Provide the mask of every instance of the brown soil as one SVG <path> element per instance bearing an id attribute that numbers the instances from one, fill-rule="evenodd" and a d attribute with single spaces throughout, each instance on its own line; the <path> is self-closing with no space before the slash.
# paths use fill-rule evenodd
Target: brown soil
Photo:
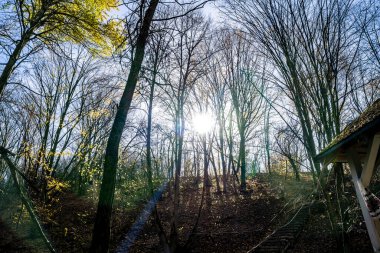
<path id="1" fill-rule="evenodd" d="M 269 187 L 268 185 L 262 182 L 248 181 L 248 187 L 252 189 L 245 194 L 237 193 L 216 194 L 214 188 L 209 188 L 209 192 L 206 194 L 203 208 L 199 222 L 198 228 L 190 246 L 191 252 L 246 252 L 263 239 L 277 227 L 280 221 L 278 217 L 275 217 L 281 209 L 283 203 Z M 179 230 L 182 246 L 196 221 L 202 193 L 202 189 L 198 188 L 194 184 L 186 183 L 182 190 L 183 194 L 181 199 L 179 211 Z M 135 243 L 131 251 L 132 253 L 149 252 L 160 252 L 157 231 L 152 218 L 146 225 L 141 235 Z M 172 202 L 171 197 L 167 194 L 159 204 L 158 209 L 167 234 L 168 234 Z"/>
<path id="2" fill-rule="evenodd" d="M 20 253 L 22 252 L 33 253 L 38 251 L 35 249 L 30 245 L 25 242 L 24 238 L 22 238 L 15 233 L 7 224 L 0 219 L 0 252 L 15 253 Z"/>
<path id="3" fill-rule="evenodd" d="M 96 205 L 87 199 L 79 197 L 69 192 L 63 192 L 55 202 L 48 205 L 44 205 L 36 202 L 34 204 L 44 230 L 57 252 L 67 253 L 72 252 L 88 252 L 95 217 Z M 33 226 L 30 221 L 29 216 L 24 209 L 23 220 L 21 228 L 15 231 L 13 225 L 4 222 L 0 222 L 0 252 L 49 252 L 46 248 L 38 232 Z M 112 223 L 112 229 L 111 248 L 115 248 L 119 242 L 118 240 L 128 226 L 130 227 L 138 213 L 137 209 L 126 211 L 116 207 L 114 211 Z M 0 209 L 0 213 L 16 213 L 17 215 L 20 209 L 18 201 L 13 201 Z"/>
<path id="4" fill-rule="evenodd" d="M 87 199 L 78 197 L 71 193 L 64 193 L 57 203 L 42 208 L 40 204 L 39 212 L 42 218 L 44 216 L 43 222 L 57 251 L 62 253 L 73 252 L 88 252 L 91 240 L 92 231 L 95 218 L 96 209 L 96 205 Z M 133 224 L 134 220 L 138 213 L 137 209 L 127 211 L 115 206 L 113 213 L 111 232 L 112 230 L 111 240 L 111 249 L 115 248 L 118 243 L 118 239 L 125 229 Z M 41 215 L 43 213 L 46 215 Z"/>
<path id="5" fill-rule="evenodd" d="M 301 233 L 296 243 L 292 249 L 287 252 L 294 253 L 319 253 L 338 252 L 337 247 L 337 241 L 331 233 L 330 227 L 328 219 L 325 214 L 321 213 L 318 214 L 314 213 L 311 217 L 309 221 Z M 369 253 L 373 251 L 367 231 L 365 228 L 365 224 L 361 223 L 360 227 L 354 224 L 355 228 L 348 234 L 347 243 L 351 253 Z"/>
<path id="6" fill-rule="evenodd" d="M 338 252 L 338 243 L 331 231 L 328 217 L 323 204 L 321 204 L 318 210 L 313 210 L 309 221 L 304 228 L 299 237 L 296 244 L 293 246 L 295 247 L 288 252 L 294 253 L 319 252 L 323 253 L 326 252 Z M 373 252 L 372 246 L 368 234 L 364 220 L 355 193 L 353 184 L 350 177 L 346 175 L 345 180 L 345 199 L 349 201 L 350 205 L 346 211 L 346 215 L 350 222 L 349 231 L 346 235 L 345 242 L 344 241 L 351 253 L 360 253 Z M 336 203 L 336 200 L 334 196 L 335 189 L 334 182 L 331 180 L 329 191 L 332 197 L 332 204 Z M 380 186 L 380 180 L 373 180 L 372 184 L 375 186 Z M 339 248 L 342 248 L 342 243 L 340 242 Z"/>

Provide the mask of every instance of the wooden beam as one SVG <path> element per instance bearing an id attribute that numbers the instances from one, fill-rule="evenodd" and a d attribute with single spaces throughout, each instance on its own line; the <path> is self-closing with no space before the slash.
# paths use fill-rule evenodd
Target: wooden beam
<path id="1" fill-rule="evenodd" d="M 351 149 L 347 150 L 347 158 L 348 156 L 347 162 L 349 165 L 349 166 L 351 170 L 351 165 L 353 165 L 355 169 L 355 174 L 358 179 L 360 180 L 363 169 L 361 161 L 363 161 L 362 160 L 357 153 L 355 148 L 349 148 Z M 354 178 L 354 175 L 351 176 Z"/>
<path id="2" fill-rule="evenodd" d="M 380 170 L 380 158 L 379 160 L 375 166 L 375 172 L 379 170 Z"/>
<path id="3" fill-rule="evenodd" d="M 375 135 L 374 135 L 370 149 L 368 156 L 369 157 L 365 160 L 365 164 L 361 175 L 360 178 L 362 182 L 364 187 L 368 186 L 372 177 L 377 157 L 379 151 L 380 141 L 380 133 L 379 133 Z"/>
<path id="4" fill-rule="evenodd" d="M 336 155 L 329 155 L 325 157 L 324 157 L 321 163 L 323 165 L 321 166 L 326 166 L 331 163 L 335 161 L 336 157 Z"/>
<path id="5" fill-rule="evenodd" d="M 358 176 L 358 171 L 362 171 L 361 162 L 355 154 L 353 150 L 350 150 L 351 156 L 349 161 L 349 165 L 353 181 L 355 188 L 356 195 L 359 202 L 366 225 L 371 242 L 374 252 L 380 252 L 380 239 L 379 235 L 380 227 L 380 220 L 374 220 L 371 216 L 367 207 L 364 197 L 365 192 L 365 188 L 362 183 L 360 178 Z"/>

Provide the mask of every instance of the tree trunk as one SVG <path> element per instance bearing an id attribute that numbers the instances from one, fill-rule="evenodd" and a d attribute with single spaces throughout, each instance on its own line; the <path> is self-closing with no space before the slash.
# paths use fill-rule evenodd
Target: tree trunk
<path id="1" fill-rule="evenodd" d="M 179 97 L 179 102 L 178 109 L 176 117 L 176 143 L 175 150 L 176 148 L 175 160 L 175 164 L 174 187 L 174 200 L 173 213 L 171 222 L 170 237 L 169 235 L 170 245 L 170 251 L 175 252 L 178 246 L 178 240 L 179 242 L 178 233 L 178 217 L 179 213 L 178 212 L 180 201 L 180 176 L 182 164 L 183 139 L 184 129 L 183 101 Z"/>
<path id="2" fill-rule="evenodd" d="M 246 162 L 245 153 L 245 142 L 244 139 L 241 143 L 240 148 L 240 152 L 241 156 L 240 158 L 241 160 L 240 164 L 241 168 L 240 175 L 240 188 L 242 191 L 246 191 L 247 189 L 246 174 L 247 170 L 246 166 L 247 166 Z"/>
<path id="3" fill-rule="evenodd" d="M 33 29 L 30 29 L 26 31 L 18 42 L 15 48 L 9 58 L 1 74 L 0 79 L 0 98 L 6 86 L 11 75 L 23 49 L 28 41 L 29 41 L 33 33 Z"/>
<path id="4" fill-rule="evenodd" d="M 136 42 L 136 50 L 123 94 L 121 98 L 107 143 L 105 157 L 102 180 L 94 227 L 90 252 L 100 252 L 104 253 L 108 252 L 110 237 L 110 226 L 115 187 L 116 176 L 118 160 L 118 154 L 119 146 L 123 130 L 125 125 L 127 114 L 129 110 L 144 56 L 144 52 L 148 37 L 151 23 L 159 0 L 152 0 L 149 4 L 149 6 L 145 13 L 141 29 Z"/>
<path id="5" fill-rule="evenodd" d="M 204 157 L 204 167 L 203 165 L 204 171 L 204 185 L 208 187 L 211 187 L 212 185 L 212 183 L 210 179 L 208 171 L 209 165 L 209 157 L 207 148 L 206 137 L 204 136 L 202 136 L 203 155 Z"/>
<path id="6" fill-rule="evenodd" d="M 219 180 L 217 171 L 217 167 L 215 161 L 214 156 L 212 151 L 210 151 L 210 158 L 209 158 L 213 167 L 214 172 L 215 176 L 217 191 L 219 194 L 221 191 L 221 189 Z"/>
<path id="7" fill-rule="evenodd" d="M 271 173 L 271 167 L 270 152 L 270 148 L 269 131 L 269 110 L 268 108 L 268 113 L 265 125 L 265 144 L 267 160 L 267 170 L 270 175 Z"/>
<path id="8" fill-rule="evenodd" d="M 150 193 L 153 194 L 153 187 L 152 170 L 151 147 L 151 137 L 152 121 L 152 117 L 153 103 L 155 86 L 156 72 L 157 61 L 155 61 L 154 67 L 154 71 L 151 85 L 150 86 L 150 92 L 149 99 L 148 112 L 147 133 L 147 145 L 146 149 L 147 155 L 146 153 L 147 170 L 148 184 Z"/>
<path id="9" fill-rule="evenodd" d="M 289 161 L 292 167 L 293 171 L 294 172 L 296 181 L 300 181 L 299 167 L 298 167 L 296 163 L 292 157 L 291 158 L 290 156 Z"/>
<path id="10" fill-rule="evenodd" d="M 222 118 L 222 116 L 220 116 L 219 119 L 219 135 L 220 149 L 220 153 L 222 165 L 223 179 L 223 192 L 226 192 L 227 190 L 227 167 L 225 159 L 224 148 L 224 136 L 223 132 L 224 128 L 224 121 Z"/>
<path id="11" fill-rule="evenodd" d="M 147 165 L 147 177 L 148 181 L 149 193 L 153 198 L 154 194 L 154 189 L 152 172 L 153 170 L 152 166 L 151 143 L 152 118 L 153 104 L 155 86 L 157 71 L 157 57 L 154 64 L 154 68 L 152 82 L 150 86 L 150 91 L 148 109 L 147 135 L 146 159 Z M 164 249 L 165 253 L 169 252 L 169 247 L 167 239 L 162 225 L 159 216 L 157 208 L 156 203 L 155 204 L 153 213 L 155 218 L 155 224 L 158 231 L 158 235 L 160 242 Z M 158 177 L 158 172 L 157 175 Z"/>
<path id="12" fill-rule="evenodd" d="M 240 159 L 241 173 L 241 180 L 240 185 L 241 191 L 246 191 L 246 155 L 245 140 L 244 135 L 245 134 L 241 135 L 240 145 L 239 152 Z"/>

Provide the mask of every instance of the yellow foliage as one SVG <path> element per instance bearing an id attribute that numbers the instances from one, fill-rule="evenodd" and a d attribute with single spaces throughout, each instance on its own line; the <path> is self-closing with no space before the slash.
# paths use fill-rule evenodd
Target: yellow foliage
<path id="1" fill-rule="evenodd" d="M 53 177 L 48 177 L 47 180 L 47 185 L 48 189 L 54 189 L 56 191 L 61 191 L 69 187 L 69 184 L 64 182 L 60 181 L 57 179 Z"/>
<path id="2" fill-rule="evenodd" d="M 80 132 L 80 133 L 82 137 L 86 137 L 87 135 L 87 131 L 82 129 Z M 82 147 L 83 147 L 82 143 L 81 146 Z"/>
<path id="3" fill-rule="evenodd" d="M 56 151 L 56 152 L 49 151 L 48 156 L 61 157 L 67 156 L 71 156 L 72 154 L 72 152 L 68 151 L 64 151 L 60 152 Z"/>
<path id="4" fill-rule="evenodd" d="M 102 116 L 107 116 L 109 113 L 107 109 L 98 109 L 96 110 L 91 110 L 89 113 L 89 117 L 92 119 L 97 119 L 101 117 Z"/>
<path id="5" fill-rule="evenodd" d="M 110 55 L 117 47 L 122 46 L 124 39 L 122 35 L 122 31 L 123 25 L 121 21 L 117 21 L 109 20 L 109 12 L 113 10 L 117 10 L 118 0 L 54 0 L 50 1 L 40 0 L 25 1 L 24 9 L 26 13 L 29 13 L 28 22 L 31 27 L 36 22 L 37 32 L 42 40 L 46 43 L 50 43 L 58 40 L 63 42 L 68 41 L 84 44 L 93 52 L 104 55 Z"/>

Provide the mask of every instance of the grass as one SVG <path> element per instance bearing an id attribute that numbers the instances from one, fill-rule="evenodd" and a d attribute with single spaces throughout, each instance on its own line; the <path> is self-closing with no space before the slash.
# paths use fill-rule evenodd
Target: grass
<path id="1" fill-rule="evenodd" d="M 11 194 L 4 199 L 0 205 L 0 219 L 6 227 L 5 229 L 9 229 L 10 237 L 13 232 L 17 238 L 12 238 L 12 240 L 20 240 L 29 250 L 25 252 L 49 252 L 46 247 L 36 227 L 32 222 L 30 217 L 25 207 L 22 208 L 21 202 L 16 194 Z M 9 239 L 2 236 L 1 241 L 5 241 Z M 17 249 L 7 249 L 11 251 Z M 16 241 L 15 244 L 19 244 Z M 2 250 L 0 247 L 0 251 Z"/>
<path id="2" fill-rule="evenodd" d="M 294 177 L 287 176 L 280 174 L 276 173 L 266 174 L 262 173 L 257 176 L 263 177 L 269 184 L 269 187 L 277 193 L 280 198 L 285 202 L 284 209 L 291 211 L 301 206 L 301 205 L 309 203 L 311 200 L 311 195 L 314 189 L 312 177 L 310 173 L 301 173 L 300 175 L 301 181 L 296 181 Z"/>

